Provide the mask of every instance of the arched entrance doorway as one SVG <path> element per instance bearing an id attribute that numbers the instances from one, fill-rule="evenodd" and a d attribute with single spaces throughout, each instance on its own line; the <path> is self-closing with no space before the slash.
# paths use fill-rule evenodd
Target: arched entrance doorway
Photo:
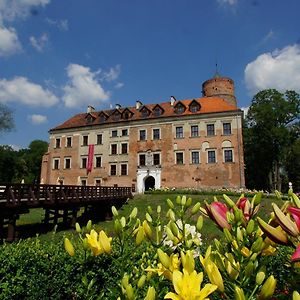
<path id="1" fill-rule="evenodd" d="M 148 176 L 145 180 L 145 191 L 148 191 L 150 189 L 154 189 L 155 187 L 155 178 L 152 176 Z"/>

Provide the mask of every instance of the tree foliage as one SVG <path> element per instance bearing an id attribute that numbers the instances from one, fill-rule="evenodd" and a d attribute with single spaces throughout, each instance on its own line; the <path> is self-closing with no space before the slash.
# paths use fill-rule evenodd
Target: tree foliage
<path id="1" fill-rule="evenodd" d="M 42 158 L 43 154 L 45 154 L 48 148 L 48 143 L 44 141 L 40 140 L 35 140 L 30 143 L 29 148 L 16 151 L 9 146 L 0 146 L 0 182 L 20 182 L 23 180 L 27 183 L 38 182 L 40 181 L 40 177 Z"/>
<path id="2" fill-rule="evenodd" d="M 281 93 L 273 89 L 261 91 L 254 96 L 245 121 L 244 140 L 245 148 L 246 178 L 246 183 L 248 187 L 252 188 L 273 190 L 277 189 L 281 190 L 282 179 L 286 169 L 286 163 L 290 147 L 294 144 L 298 136 L 299 131 L 300 103 L 300 95 L 293 91 L 288 91 Z"/>
<path id="3" fill-rule="evenodd" d="M 0 133 L 12 130 L 14 128 L 13 113 L 11 109 L 10 109 L 6 106 L 0 103 Z"/>

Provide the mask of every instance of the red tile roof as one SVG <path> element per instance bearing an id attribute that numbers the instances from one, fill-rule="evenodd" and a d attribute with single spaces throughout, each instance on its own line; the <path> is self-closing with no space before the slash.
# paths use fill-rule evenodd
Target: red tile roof
<path id="1" fill-rule="evenodd" d="M 103 124 L 110 123 L 116 123 L 130 121 L 134 120 L 153 119 L 158 118 L 179 116 L 196 115 L 234 111 L 241 111 L 235 106 L 230 104 L 225 100 L 221 98 L 215 97 L 204 97 L 200 98 L 181 100 L 177 100 L 172 107 L 170 102 L 157 103 L 153 104 L 147 104 L 143 105 L 137 110 L 135 106 L 133 107 L 121 107 L 118 111 L 122 114 L 127 108 L 134 114 L 128 119 L 123 118 L 119 120 L 115 120 L 111 115 L 116 111 L 116 109 L 104 110 L 105 111 L 92 112 L 91 115 L 96 118 L 92 123 L 88 123 L 86 117 L 87 113 L 78 114 L 72 117 L 63 123 L 52 129 L 49 131 L 64 129 L 75 128 L 79 127 Z M 148 117 L 143 117 L 140 111 L 142 107 L 147 107 L 151 112 L 156 106 L 159 105 L 163 109 L 163 113 L 159 116 L 155 116 L 152 112 Z M 194 101 L 198 102 L 201 106 L 199 111 L 195 112 L 191 112 L 189 109 L 189 105 Z M 186 108 L 184 112 L 179 114 L 175 112 L 174 108 L 180 101 Z M 100 122 L 99 114 L 103 112 L 110 117 L 104 122 Z"/>

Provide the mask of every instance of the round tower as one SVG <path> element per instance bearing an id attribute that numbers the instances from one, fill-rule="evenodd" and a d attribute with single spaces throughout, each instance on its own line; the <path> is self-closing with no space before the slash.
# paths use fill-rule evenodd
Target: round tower
<path id="1" fill-rule="evenodd" d="M 218 74 L 218 72 L 217 71 L 215 75 L 213 78 L 206 81 L 202 84 L 202 92 L 204 97 L 219 97 L 224 99 L 229 102 L 228 103 L 232 105 L 237 106 L 237 104 L 234 89 L 234 81 L 231 79 L 227 77 L 223 77 Z"/>

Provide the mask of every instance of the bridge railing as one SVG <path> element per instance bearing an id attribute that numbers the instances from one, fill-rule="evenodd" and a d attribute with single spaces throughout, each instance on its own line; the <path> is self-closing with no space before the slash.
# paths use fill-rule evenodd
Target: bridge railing
<path id="1" fill-rule="evenodd" d="M 124 187 L 92 186 L 62 185 L 31 184 L 17 184 L 0 184 L 0 207 L 4 206 L 8 207 L 25 206 L 23 205 L 38 207 L 48 203 L 86 202 L 96 202 L 105 199 L 109 199 L 123 197 L 132 197 L 132 191 L 131 187 Z"/>

